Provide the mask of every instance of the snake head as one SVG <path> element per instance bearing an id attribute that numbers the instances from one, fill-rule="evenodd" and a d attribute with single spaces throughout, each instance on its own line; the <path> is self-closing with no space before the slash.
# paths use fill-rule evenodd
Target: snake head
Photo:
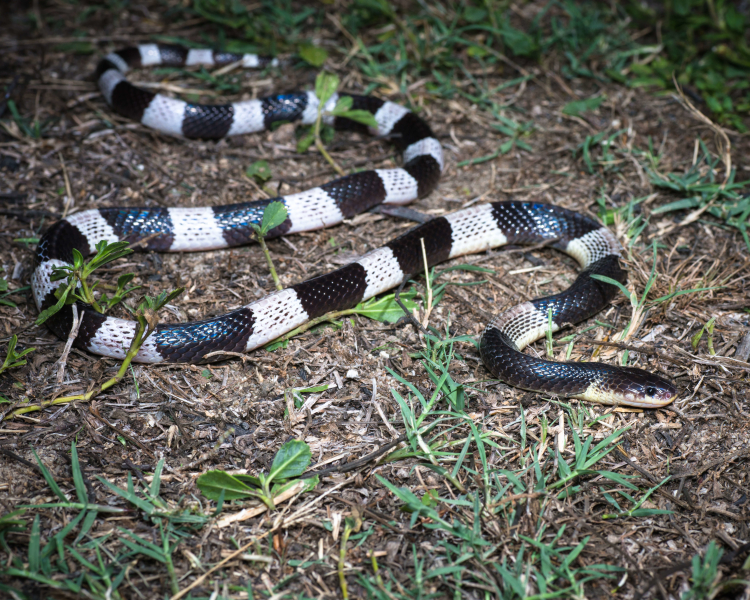
<path id="1" fill-rule="evenodd" d="M 620 367 L 618 381 L 616 386 L 619 394 L 626 400 L 628 405 L 650 408 L 657 408 L 671 403 L 677 397 L 677 389 L 671 382 L 655 374 L 641 369 L 629 367 Z"/>

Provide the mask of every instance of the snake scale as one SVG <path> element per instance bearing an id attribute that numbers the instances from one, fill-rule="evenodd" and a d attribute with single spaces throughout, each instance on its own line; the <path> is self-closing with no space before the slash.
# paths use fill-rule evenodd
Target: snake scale
<path id="1" fill-rule="evenodd" d="M 618 288 L 589 276 L 597 273 L 625 283 L 627 273 L 619 266 L 620 245 L 608 229 L 589 218 L 563 208 L 535 202 L 506 201 L 473 206 L 424 223 L 345 266 L 271 294 L 225 314 L 196 322 L 159 324 L 135 357 L 138 362 L 200 363 L 211 352 L 248 352 L 329 311 L 346 309 L 394 287 L 424 269 L 422 243 L 429 266 L 452 258 L 509 244 L 547 244 L 574 257 L 583 269 L 573 284 L 562 293 L 513 306 L 487 324 L 480 342 L 480 355 L 493 376 L 520 388 L 603 403 L 647 407 L 665 406 L 676 397 L 676 389 L 668 380 L 643 370 L 594 362 L 555 363 L 525 354 L 522 349 L 548 332 L 590 317 L 609 304 Z M 249 243 L 267 205 L 274 200 L 284 202 L 289 218 L 271 233 L 271 237 L 328 227 L 379 204 L 402 205 L 429 194 L 436 187 L 444 166 L 442 147 L 426 122 L 403 106 L 370 96 L 351 95 L 353 109 L 370 111 L 378 125 L 368 133 L 388 138 L 403 155 L 403 167 L 362 171 L 301 192 L 277 198 L 204 208 L 114 207 L 85 210 L 65 217 L 46 230 L 38 246 L 31 288 L 40 311 L 54 303 L 57 284 L 50 279 L 54 267 L 71 263 L 73 248 L 89 256 L 99 241 L 144 241 L 145 248 L 158 251 L 194 251 L 223 248 Z M 166 134 L 188 138 L 214 139 L 266 130 L 278 122 L 315 123 L 320 103 L 313 92 L 292 93 L 222 105 L 193 104 L 138 88 L 127 81 L 125 74 L 132 68 L 154 66 L 220 66 L 237 62 L 246 67 L 262 67 L 276 62 L 253 55 L 190 49 L 174 46 L 147 44 L 110 53 L 98 65 L 95 78 L 107 103 L 120 114 Z M 100 314 L 80 303 L 81 323 L 75 344 L 82 349 L 110 357 L 123 358 L 136 329 L 134 322 Z M 72 327 L 72 307 L 66 307 L 47 322 L 54 333 L 65 338 Z M 340 130 L 369 131 L 365 126 L 345 118 L 325 116 L 326 122 Z M 331 111 L 339 98 L 336 93 L 322 110 Z"/>

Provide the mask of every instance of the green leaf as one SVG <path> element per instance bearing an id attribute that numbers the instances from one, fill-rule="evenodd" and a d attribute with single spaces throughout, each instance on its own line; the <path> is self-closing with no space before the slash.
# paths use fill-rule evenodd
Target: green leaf
<path id="1" fill-rule="evenodd" d="M 304 482 L 304 487 L 301 491 L 301 493 L 312 491 L 319 483 L 319 476 L 315 475 L 315 476 L 302 479 L 292 479 L 279 484 L 274 485 L 271 490 L 271 496 L 274 498 L 282 494 L 287 490 L 295 486 L 300 482 Z"/>
<path id="2" fill-rule="evenodd" d="M 96 253 L 86 265 L 82 276 L 87 277 L 95 270 L 113 261 L 133 253 L 129 246 L 129 242 L 125 241 L 112 242 L 112 243 L 102 240 L 96 244 Z M 76 251 L 74 248 L 74 264 L 76 268 L 80 268 L 76 260 Z"/>
<path id="3" fill-rule="evenodd" d="M 357 314 L 385 323 L 395 323 L 406 314 L 396 301 L 394 293 L 381 298 L 374 298 L 358 305 L 352 310 Z M 416 291 L 409 291 L 401 294 L 400 298 L 406 308 L 413 311 L 417 307 L 417 303 L 413 300 L 416 295 Z"/>
<path id="4" fill-rule="evenodd" d="M 150 492 L 151 496 L 155 498 L 159 495 L 160 490 L 161 478 L 162 471 L 165 463 L 165 459 L 161 458 L 158 462 L 155 469 L 151 486 Z"/>
<path id="5" fill-rule="evenodd" d="M 323 48 L 310 44 L 303 44 L 299 50 L 299 56 L 310 65 L 316 68 L 320 68 L 324 64 L 328 57 L 328 52 Z"/>
<path id="6" fill-rule="evenodd" d="M 313 128 L 310 128 L 308 132 L 303 135 L 297 142 L 296 151 L 299 153 L 303 153 L 309 149 L 311 145 L 315 142 L 315 134 Z"/>
<path id="7" fill-rule="evenodd" d="M 301 475 L 307 468 L 311 460 L 311 451 L 309 445 L 302 441 L 298 440 L 290 440 L 281 447 L 274 458 L 269 474 L 268 479 L 273 480 L 289 479 Z"/>
<path id="8" fill-rule="evenodd" d="M 109 488 L 113 492 L 122 497 L 145 512 L 146 514 L 151 515 L 156 511 L 156 506 L 149 502 L 137 496 L 134 491 L 131 477 L 128 473 L 128 490 L 124 490 L 121 488 L 110 482 L 101 476 L 97 476 L 98 480 Z"/>
<path id="9" fill-rule="evenodd" d="M 79 502 L 82 504 L 88 504 L 88 497 L 78 456 L 76 445 L 74 440 L 71 449 L 71 461 L 74 484 Z"/>
<path id="10" fill-rule="evenodd" d="M 243 474 L 239 473 L 232 476 L 240 481 L 246 484 L 255 488 L 261 488 L 262 484 L 261 480 L 257 477 L 249 474 Z"/>
<path id="11" fill-rule="evenodd" d="M 281 341 L 273 342 L 265 347 L 264 349 L 269 352 L 275 351 L 280 348 L 287 348 L 289 341 L 290 340 L 286 339 Z"/>
<path id="12" fill-rule="evenodd" d="M 604 102 L 605 98 L 603 95 L 581 100 L 573 101 L 565 105 L 562 110 L 563 114 L 574 116 L 579 116 L 584 113 L 594 110 Z"/>
<path id="13" fill-rule="evenodd" d="M 135 539 L 135 542 L 129 540 L 128 538 L 121 535 L 119 539 L 125 545 L 133 551 L 137 553 L 143 554 L 163 563 L 166 563 L 166 556 L 163 550 L 154 544 L 151 543 L 129 530 L 122 528 L 118 528 L 122 533 Z"/>
<path id="14" fill-rule="evenodd" d="M 320 105 L 324 105 L 331 98 L 338 88 L 340 80 L 337 75 L 323 71 L 316 76 L 315 91 L 316 95 L 319 101 Z"/>
<path id="15" fill-rule="evenodd" d="M 205 473 L 197 478 L 196 483 L 203 495 L 212 500 L 217 500 L 223 491 L 224 493 L 224 500 L 231 500 L 252 497 L 258 497 L 258 493 L 235 477 L 222 470 L 213 470 Z"/>
<path id="16" fill-rule="evenodd" d="M 366 110 L 356 109 L 358 110 L 351 110 L 339 111 L 335 110 L 330 113 L 336 116 L 348 119 L 365 125 L 375 129 L 379 126 L 373 114 Z"/>
<path id="17" fill-rule="evenodd" d="M 591 274 L 590 277 L 608 284 L 613 285 L 619 288 L 634 304 L 637 303 L 637 298 L 634 293 L 632 293 L 621 283 L 609 277 L 603 275 L 595 274 Z"/>
<path id="18" fill-rule="evenodd" d="M 653 214 L 659 214 L 679 210 L 683 210 L 696 207 L 701 203 L 698 198 L 693 197 L 691 198 L 686 198 L 671 202 L 655 208 L 650 212 Z"/>
<path id="19" fill-rule="evenodd" d="M 28 348 L 18 353 L 15 350 L 17 343 L 17 336 L 13 334 L 8 344 L 8 348 L 6 356 L 0 368 L 0 373 L 11 368 L 16 368 L 25 365 L 26 361 L 21 359 L 26 355 L 35 350 L 35 348 Z"/>
<path id="20" fill-rule="evenodd" d="M 80 269 L 83 266 L 84 258 L 80 251 L 75 248 L 72 248 L 73 265 L 76 269 Z M 102 243 L 107 243 L 105 242 L 99 242 Z M 98 249 L 99 244 L 97 244 Z"/>
<path id="21" fill-rule="evenodd" d="M 344 112 L 352 110 L 353 102 L 353 98 L 347 95 L 343 95 L 338 98 L 336 105 L 332 111 L 329 113 L 337 115 Z"/>
<path id="22" fill-rule="evenodd" d="M 245 171 L 247 176 L 255 179 L 260 184 L 264 183 L 272 178 L 272 173 L 268 161 L 263 160 L 252 162 Z"/>
<path id="23" fill-rule="evenodd" d="M 295 388 L 293 391 L 297 393 L 317 393 L 322 392 L 327 390 L 331 386 L 328 384 L 324 384 L 320 385 L 306 388 Z"/>
<path id="24" fill-rule="evenodd" d="M 122 275 L 118 277 L 117 284 L 117 288 L 123 288 L 135 277 L 135 273 L 128 273 Z"/>
<path id="25" fill-rule="evenodd" d="M 271 203 L 265 208 L 261 226 L 261 234 L 264 236 L 273 229 L 279 226 L 286 221 L 288 215 L 286 207 L 281 201 L 276 201 Z"/>
<path id="26" fill-rule="evenodd" d="M 528 56 L 536 51 L 537 46 L 533 38 L 523 31 L 515 28 L 506 22 L 502 29 L 502 35 L 503 41 L 512 51 L 516 56 Z"/>
<path id="27" fill-rule="evenodd" d="M 18 518 L 25 512 L 26 508 L 22 508 L 0 516 L 0 535 L 5 531 L 12 530 L 25 526 L 26 522 L 25 520 Z"/>
<path id="28" fill-rule="evenodd" d="M 50 472 L 46 467 L 41 461 L 38 456 L 35 449 L 31 448 L 33 453 L 44 478 L 54 494 L 61 500 L 64 502 L 68 502 L 69 500 L 59 487 L 52 476 Z"/>
<path id="29" fill-rule="evenodd" d="M 28 552 L 29 570 L 34 573 L 38 572 L 40 568 L 40 542 L 41 538 L 40 533 L 40 519 L 39 515 L 36 515 L 32 524 L 29 542 Z"/>
<path id="30" fill-rule="evenodd" d="M 474 23 L 485 22 L 488 16 L 487 11 L 483 8 L 472 6 L 467 6 L 463 13 L 463 17 L 469 22 Z"/>
<path id="31" fill-rule="evenodd" d="M 183 292 L 185 288 L 178 288 L 170 292 L 161 292 L 157 297 L 144 296 L 143 301 L 138 305 L 138 310 L 142 311 L 148 308 L 157 311 L 162 308 Z"/>

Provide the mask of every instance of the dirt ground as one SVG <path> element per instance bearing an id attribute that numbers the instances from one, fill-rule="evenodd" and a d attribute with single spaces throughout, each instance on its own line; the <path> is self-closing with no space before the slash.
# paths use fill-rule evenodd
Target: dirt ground
<path id="1" fill-rule="evenodd" d="M 674 94 L 655 96 L 608 82 L 561 78 L 558 60 L 518 65 L 529 81 L 499 91 L 493 99 L 518 121 L 534 122 L 525 144 L 491 160 L 461 166 L 457 163 L 492 154 L 507 137 L 491 127 L 495 119 L 466 98 L 435 99 L 415 80 L 408 95 L 444 145 L 447 164 L 437 191 L 411 206 L 424 214 L 443 215 L 475 201 L 518 199 L 548 202 L 597 217 L 600 197 L 613 209 L 643 196 L 635 212 L 649 222 L 626 255 L 630 288 L 640 298 L 653 267 L 657 275 L 648 299 L 687 289 L 712 288 L 651 304 L 626 344 L 640 349 L 631 364 L 664 374 L 679 386 L 679 400 L 664 410 L 621 410 L 570 401 L 571 413 L 559 401 L 491 381 L 473 344 L 459 343 L 450 366 L 452 380 L 466 387 L 466 421 L 451 435 L 466 438 L 469 419 L 479 431 L 501 433 L 490 459 L 492 469 L 521 469 L 521 445 L 549 437 L 569 454 L 576 414 L 597 442 L 621 427 L 630 427 L 596 468 L 628 475 L 644 491 L 666 480 L 642 506 L 670 513 L 610 519 L 598 478 L 583 478 L 566 498 L 530 480 L 514 521 L 486 519 L 480 529 L 497 550 L 487 561 L 514 560 L 523 535 L 542 538 L 562 529 L 561 545 L 572 547 L 587 540 L 576 565 L 603 563 L 624 568 L 615 579 L 585 585 L 587 596 L 676 597 L 689 586 L 691 557 L 703 554 L 710 540 L 725 550 L 719 572 L 724 581 L 745 576 L 742 566 L 750 540 L 749 362 L 736 352 L 749 333 L 750 254 L 739 231 L 704 213 L 683 224 L 690 211 L 652 213 L 680 195 L 653 185 L 634 149 L 659 148 L 659 173 L 685 173 L 694 162 L 699 138 L 713 155 L 722 154 L 715 133 L 689 113 Z M 128 477 L 147 482 L 159 458 L 166 458 L 161 494 L 172 505 L 209 513 L 217 507 L 200 494 L 195 479 L 209 469 L 254 473 L 268 469 L 277 450 L 290 439 L 302 439 L 312 448 L 312 469 L 343 467 L 405 434 L 403 415 L 391 390 L 406 398 L 410 391 L 385 369 L 389 368 L 429 396 L 435 387 L 417 356 L 424 344 L 410 323 L 384 324 L 358 316 L 299 335 L 284 348 L 202 366 L 134 366 L 123 381 L 89 403 L 68 403 L 0 422 L 0 504 L 2 512 L 55 500 L 36 465 L 33 448 L 65 492 L 74 490 L 69 449 L 75 439 L 91 503 L 128 508 L 124 515 L 99 517 L 88 534 L 117 549 L 121 527 L 156 541 L 155 526 L 97 479 L 98 475 L 124 489 Z M 20 75 L 13 97 L 22 117 L 45 124 L 42 137 L 27 136 L 7 112 L 0 128 L 0 259 L 10 290 L 29 285 L 35 245 L 17 240 L 38 237 L 55 220 L 74 211 L 106 206 L 205 206 L 250 200 L 265 193 L 243 171 L 256 160 L 268 160 L 273 176 L 264 188 L 283 195 L 324 183 L 336 175 L 314 149 L 298 155 L 293 127 L 217 142 L 174 140 L 120 117 L 107 107 L 90 76 L 99 58 L 110 49 L 165 33 L 196 40 L 215 31 L 202 20 L 171 23 L 159 17 L 159 3 L 120 8 L 115 19 L 86 20 L 84 31 L 60 24 L 54 37 L 86 36 L 95 41 L 92 55 L 62 51 L 24 24 L 24 11 L 13 12 L 0 28 L 0 90 Z M 192 597 L 242 597 L 248 580 L 259 597 L 339 597 L 337 562 L 346 517 L 359 516 L 367 534 L 348 544 L 345 570 L 351 596 L 366 596 L 362 577 L 375 581 L 370 557 L 374 551 L 391 596 L 419 588 L 438 597 L 460 595 L 449 575 L 415 583 L 419 571 L 447 565 L 439 541 L 451 538 L 423 517 L 416 521 L 375 474 L 422 497 L 430 489 L 442 498 L 456 498 L 458 491 L 419 454 L 404 452 L 396 459 L 324 475 L 315 490 L 281 504 L 280 510 L 228 523 L 212 519 L 172 554 L 181 589 L 248 542 L 259 559 L 234 558 L 191 590 Z M 274 290 L 258 245 L 186 255 L 137 252 L 103 271 L 107 281 L 132 270 L 143 293 L 186 287 L 162 321 L 195 320 L 227 312 Z M 455 260 L 492 269 L 493 274 L 454 270 L 442 280 L 485 283 L 470 287 L 451 286 L 428 321 L 440 332 L 477 337 L 490 315 L 527 299 L 563 290 L 576 274 L 573 260 L 550 250 L 509 248 Z M 2 346 L 17 332 L 21 348 L 35 347 L 26 365 L 1 376 L 2 415 L 26 398 L 33 402 L 80 393 L 113 376 L 120 363 L 73 349 L 60 385 L 55 380 L 64 343 L 32 321 L 38 316 L 29 289 L 11 297 L 17 307 L 0 306 Z M 328 271 L 384 243 L 414 223 L 367 212 L 331 229 L 268 241 L 283 284 L 288 285 Z M 606 345 L 633 315 L 630 301 L 621 294 L 601 315 L 560 336 L 594 326 L 575 340 L 571 360 L 621 361 L 623 349 Z M 344 169 L 392 167 L 401 160 L 384 141 L 339 134 L 328 149 Z M 316 70 L 300 66 L 264 74 L 241 73 L 242 98 L 312 87 Z M 170 592 L 161 562 L 141 557 L 118 592 L 124 597 L 163 597 Z M 595 148 L 593 169 L 588 169 L 580 148 L 588 136 L 622 130 L 609 164 Z M 28 510 L 27 527 L 38 513 L 43 544 L 74 517 L 67 509 Z M 728 132 L 737 181 L 750 179 L 749 138 Z M 7 573 L 0 580 L 30 597 L 74 597 Z M 8 533 L 0 564 L 10 567 L 13 555 L 24 557 L 31 538 L 27 529 Z M 331 60 L 347 91 L 362 91 L 371 81 L 336 58 Z M 607 98 L 597 109 L 574 117 L 560 112 L 568 102 L 600 94 Z M 306 409 L 287 405 L 284 390 L 331 383 L 325 392 L 305 396 Z M 59 2 L 33 6 L 71 24 L 80 6 Z M 507 64 L 480 74 L 489 89 L 520 74 Z M 197 83 L 139 70 L 130 80 L 193 87 Z M 404 103 L 397 82 L 379 82 L 378 95 Z M 693 337 L 715 316 L 712 356 L 705 333 L 694 348 Z M 612 228 L 626 245 L 632 232 L 619 214 Z M 493 597 L 477 583 L 459 589 L 467 597 Z M 345 47 L 346 38 L 332 28 L 318 34 Z M 442 513 L 461 520 L 461 505 L 453 504 Z M 245 506 L 226 503 L 219 520 Z M 723 591 L 734 598 L 748 593 L 742 585 Z M 467 460 L 479 466 L 479 453 L 472 445 Z M 543 356 L 543 340 L 527 351 Z M 201 97 L 212 102 L 226 98 L 212 92 Z M 554 354 L 564 359 L 568 345 L 558 345 Z M 724 178 L 724 165 L 715 166 L 717 180 Z M 479 485 L 463 472 L 465 486 Z"/>

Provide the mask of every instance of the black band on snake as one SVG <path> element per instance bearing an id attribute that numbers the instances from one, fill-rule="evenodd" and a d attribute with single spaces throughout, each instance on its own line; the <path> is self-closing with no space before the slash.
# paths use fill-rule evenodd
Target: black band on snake
<path id="1" fill-rule="evenodd" d="M 545 335 L 551 324 L 552 331 L 590 317 L 609 304 L 618 289 L 589 276 L 598 273 L 624 283 L 627 274 L 619 267 L 620 246 L 609 230 L 588 218 L 560 207 L 528 202 L 499 202 L 471 207 L 425 223 L 346 266 L 275 293 L 220 316 L 196 322 L 158 325 L 135 358 L 140 362 L 200 363 L 211 352 L 247 352 L 262 346 L 310 320 L 331 311 L 342 310 L 399 285 L 404 278 L 423 271 L 422 239 L 429 265 L 507 244 L 535 244 L 543 242 L 576 258 L 583 269 L 572 286 L 560 294 L 517 305 L 494 319 L 485 329 L 480 344 L 481 357 L 492 375 L 519 388 L 608 404 L 650 407 L 667 405 L 677 395 L 674 385 L 660 377 L 639 369 L 612 366 L 596 362 L 562 363 L 542 360 L 521 352 L 524 347 Z M 253 238 L 252 223 L 259 223 L 266 206 L 275 199 L 285 203 L 289 217 L 272 235 L 279 235 L 328 227 L 378 204 L 403 204 L 430 193 L 437 185 L 443 166 L 442 148 L 426 122 L 401 106 L 369 96 L 353 96 L 353 108 L 371 111 L 379 127 L 370 133 L 388 138 L 403 155 L 403 168 L 362 171 L 306 191 L 280 198 L 205 208 L 120 207 L 85 210 L 62 219 L 46 231 L 38 246 L 32 288 L 39 310 L 54 304 L 56 284 L 50 280 L 53 267 L 71 263 L 73 249 L 90 256 L 99 240 L 135 242 L 149 238 L 144 247 L 160 251 L 186 251 L 224 248 L 249 243 Z M 156 65 L 218 65 L 241 61 L 244 66 L 255 67 L 270 63 L 258 57 L 151 44 L 125 49 L 108 55 L 97 68 L 98 83 L 105 98 L 115 111 L 169 135 L 211 139 L 264 130 L 277 121 L 315 122 L 319 101 L 313 92 L 294 93 L 218 106 L 195 105 L 143 90 L 127 82 L 123 74 L 133 67 Z M 80 304 L 82 322 L 75 343 L 79 348 L 110 357 L 123 358 L 136 329 L 134 322 L 103 315 Z M 72 324 L 72 308 L 66 307 L 47 322 L 59 337 L 66 337 Z M 337 129 L 366 130 L 363 126 L 345 119 L 325 117 Z M 336 95 L 324 108 L 331 109 L 338 99 Z"/>

